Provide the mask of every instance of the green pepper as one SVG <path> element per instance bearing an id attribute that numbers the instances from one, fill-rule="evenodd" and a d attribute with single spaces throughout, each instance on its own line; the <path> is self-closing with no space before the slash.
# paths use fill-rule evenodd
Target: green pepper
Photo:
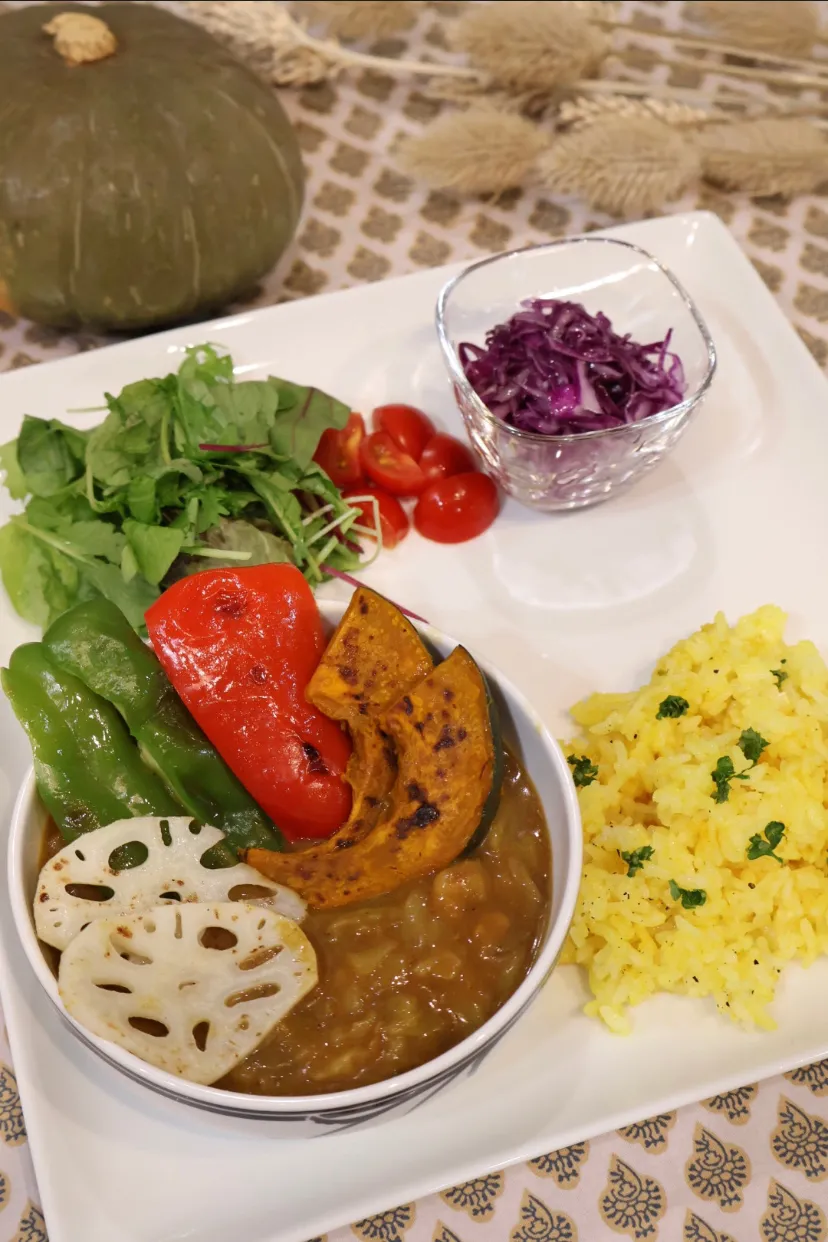
<path id="1" fill-rule="evenodd" d="M 117 820 L 140 815 L 178 815 L 182 810 L 159 778 L 147 768 L 118 713 L 76 678 L 55 666 L 41 643 L 29 643 L 16 648 L 0 677 L 5 692 L 32 745 L 38 794 L 67 841 Z"/>
<path id="2" fill-rule="evenodd" d="M 200 729 L 178 697 L 152 650 L 141 640 L 116 606 L 106 599 L 98 598 L 80 604 L 61 615 L 48 629 L 42 642 L 54 664 L 74 676 L 117 709 L 140 747 L 146 763 L 157 771 L 184 807 L 200 821 L 220 828 L 234 849 L 256 847 L 274 850 L 283 848 L 281 836 Z"/>

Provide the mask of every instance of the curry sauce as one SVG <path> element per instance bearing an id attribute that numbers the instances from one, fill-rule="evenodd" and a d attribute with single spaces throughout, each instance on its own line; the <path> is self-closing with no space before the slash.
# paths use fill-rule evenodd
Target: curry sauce
<path id="1" fill-rule="evenodd" d="M 518 762 L 507 753 L 501 801 L 488 835 L 472 856 L 384 896 L 329 911 L 309 910 L 303 926 L 318 956 L 319 982 L 258 1049 L 215 1086 L 233 1091 L 263 1095 L 310 1095 L 344 1090 L 374 1083 L 410 1070 L 450 1049 L 488 1020 L 516 989 L 529 969 L 545 929 L 551 895 L 551 859 L 543 811 L 537 794 Z M 50 822 L 44 838 L 43 863 L 64 845 L 57 828 Z"/>

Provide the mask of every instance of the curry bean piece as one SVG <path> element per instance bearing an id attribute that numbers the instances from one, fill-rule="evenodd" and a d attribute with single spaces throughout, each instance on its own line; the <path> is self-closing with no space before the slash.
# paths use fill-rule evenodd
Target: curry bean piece
<path id="1" fill-rule="evenodd" d="M 521 907 L 527 907 L 534 912 L 542 901 L 541 894 L 525 864 L 517 857 L 511 856 L 508 861 L 508 865 L 501 880 L 512 890 L 512 902 Z"/>
<path id="2" fill-rule="evenodd" d="M 422 947 L 427 943 L 433 921 L 433 917 L 429 910 L 427 893 L 421 888 L 416 888 L 406 896 L 403 911 L 403 920 L 401 928 L 401 934 L 405 943 L 416 949 Z"/>
<path id="3" fill-rule="evenodd" d="M 498 964 L 497 987 L 498 998 L 496 1004 L 501 1004 L 501 999 L 508 997 L 525 972 L 527 964 L 525 954 L 521 951 L 516 951 L 499 959 Z"/>
<path id="4" fill-rule="evenodd" d="M 357 975 L 368 975 L 374 972 L 393 947 L 391 942 L 384 943 L 361 951 L 350 953 L 348 959 L 350 966 Z"/>
<path id="5" fill-rule="evenodd" d="M 398 1030 L 416 1032 L 421 1020 L 421 1006 L 416 997 L 410 994 L 401 993 L 389 997 L 386 1006 L 386 1011 L 393 1026 Z"/>
<path id="6" fill-rule="evenodd" d="M 333 1056 L 327 1055 L 314 1065 L 309 1075 L 314 1082 L 323 1082 L 338 1078 L 351 1076 L 367 1065 L 373 1053 L 369 1044 L 350 1044 L 338 1054 Z"/>
<path id="7" fill-rule="evenodd" d="M 463 967 L 463 961 L 459 954 L 446 949 L 436 951 L 421 959 L 415 967 L 414 972 L 418 977 L 431 977 L 447 981 L 458 977 Z"/>
<path id="8" fill-rule="evenodd" d="M 499 910 L 490 910 L 481 915 L 472 928 L 472 938 L 482 951 L 495 950 L 502 946 L 511 928 L 511 921 L 505 913 Z"/>
<path id="9" fill-rule="evenodd" d="M 374 934 L 379 926 L 383 923 L 386 917 L 385 912 L 381 910 L 369 911 L 364 910 L 357 912 L 349 911 L 327 920 L 325 928 L 326 938 L 330 941 L 341 942 L 350 938 L 362 939 Z"/>
<path id="10" fill-rule="evenodd" d="M 464 1029 L 470 1028 L 475 1029 L 485 1021 L 487 1015 L 486 1008 L 475 994 L 466 988 L 462 992 L 458 989 L 457 994 L 446 998 L 445 1008 L 450 1012 L 456 1025 Z"/>
<path id="11" fill-rule="evenodd" d="M 457 863 L 437 874 L 432 885 L 432 899 L 439 912 L 447 914 L 451 917 L 460 917 L 468 910 L 483 903 L 486 899 L 488 892 L 488 884 L 486 872 L 480 860 L 471 859 Z"/>
<path id="12" fill-rule="evenodd" d="M 408 966 L 407 956 L 398 950 L 387 953 L 372 975 L 372 983 L 376 990 L 390 989 L 401 985 L 407 980 Z"/>
<path id="13" fill-rule="evenodd" d="M 360 980 L 354 979 L 341 990 L 341 1012 L 351 1015 L 358 1015 L 362 1013 L 366 1005 L 367 997 L 364 982 Z"/>

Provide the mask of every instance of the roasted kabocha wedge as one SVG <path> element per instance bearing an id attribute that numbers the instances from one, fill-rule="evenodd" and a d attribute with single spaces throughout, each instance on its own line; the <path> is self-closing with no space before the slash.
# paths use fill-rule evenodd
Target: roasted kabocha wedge
<path id="1" fill-rule="evenodd" d="M 354 746 L 344 775 L 354 792 L 350 816 L 334 835 L 299 853 L 282 854 L 278 867 L 284 884 L 297 888 L 299 874 L 314 860 L 350 848 L 377 824 L 397 776 L 397 760 L 392 738 L 381 723 L 384 712 L 432 669 L 432 660 L 414 628 L 392 603 L 367 588 L 357 588 L 306 690 L 306 698 L 323 713 L 347 726 Z"/>
<path id="2" fill-rule="evenodd" d="M 383 727 L 392 737 L 396 751 L 398 768 L 394 785 L 378 823 L 362 838 L 325 853 L 314 850 L 293 854 L 289 880 L 282 869 L 287 858 L 256 849 L 246 851 L 245 860 L 267 877 L 290 885 L 313 907 L 320 909 L 342 906 L 393 891 L 401 885 L 449 865 L 475 841 L 482 839 L 495 813 L 502 779 L 502 749 L 494 705 L 483 673 L 466 650 L 459 647 L 385 713 Z"/>
<path id="3" fill-rule="evenodd" d="M 347 725 L 354 747 L 345 775 L 353 790 L 352 812 L 343 828 L 323 844 L 326 850 L 343 848 L 340 842 L 359 840 L 377 821 L 384 800 L 391 791 L 396 774 L 396 758 L 390 736 L 381 724 L 381 715 L 430 672 L 434 663 L 415 629 L 395 605 L 366 587 L 357 588 L 306 690 L 306 698 L 324 714 Z"/>

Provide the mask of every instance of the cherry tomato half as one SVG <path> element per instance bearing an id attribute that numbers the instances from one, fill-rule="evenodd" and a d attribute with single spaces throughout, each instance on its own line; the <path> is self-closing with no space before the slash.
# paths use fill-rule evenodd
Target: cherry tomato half
<path id="1" fill-rule="evenodd" d="M 484 474 L 476 472 L 456 475 L 431 482 L 418 499 L 413 516 L 415 527 L 423 537 L 440 543 L 460 543 L 474 538 L 483 533 L 494 521 L 499 507 L 497 488 L 491 478 Z"/>
<path id="2" fill-rule="evenodd" d="M 342 430 L 328 429 L 323 432 L 316 450 L 313 459 L 328 475 L 337 488 L 341 488 L 355 484 L 363 477 L 359 454 L 360 446 L 366 435 L 365 423 L 360 413 L 351 413 L 345 426 Z"/>
<path id="3" fill-rule="evenodd" d="M 476 472 L 477 465 L 469 449 L 460 441 L 446 434 L 438 433 L 431 438 L 426 445 L 419 462 L 420 467 L 429 482 L 459 474 Z"/>
<path id="4" fill-rule="evenodd" d="M 430 419 L 421 411 L 414 407 L 402 404 L 388 404 L 376 408 L 373 413 L 373 425 L 375 430 L 387 432 L 395 443 L 417 463 L 428 440 L 435 434 L 435 429 Z"/>
<path id="5" fill-rule="evenodd" d="M 376 529 L 374 505 L 368 500 L 360 498 L 371 496 L 377 501 L 380 526 L 384 548 L 393 549 L 407 534 L 410 528 L 409 520 L 398 500 L 387 492 L 375 487 L 358 487 L 346 490 L 343 494 L 344 498 L 361 512 L 360 526 Z M 363 531 L 355 533 L 364 535 Z"/>
<path id="6" fill-rule="evenodd" d="M 360 458 L 363 469 L 373 483 L 395 495 L 402 496 L 415 495 L 422 491 L 426 483 L 426 479 L 417 462 L 396 443 L 386 431 L 378 431 L 367 436 L 360 446 Z"/>

